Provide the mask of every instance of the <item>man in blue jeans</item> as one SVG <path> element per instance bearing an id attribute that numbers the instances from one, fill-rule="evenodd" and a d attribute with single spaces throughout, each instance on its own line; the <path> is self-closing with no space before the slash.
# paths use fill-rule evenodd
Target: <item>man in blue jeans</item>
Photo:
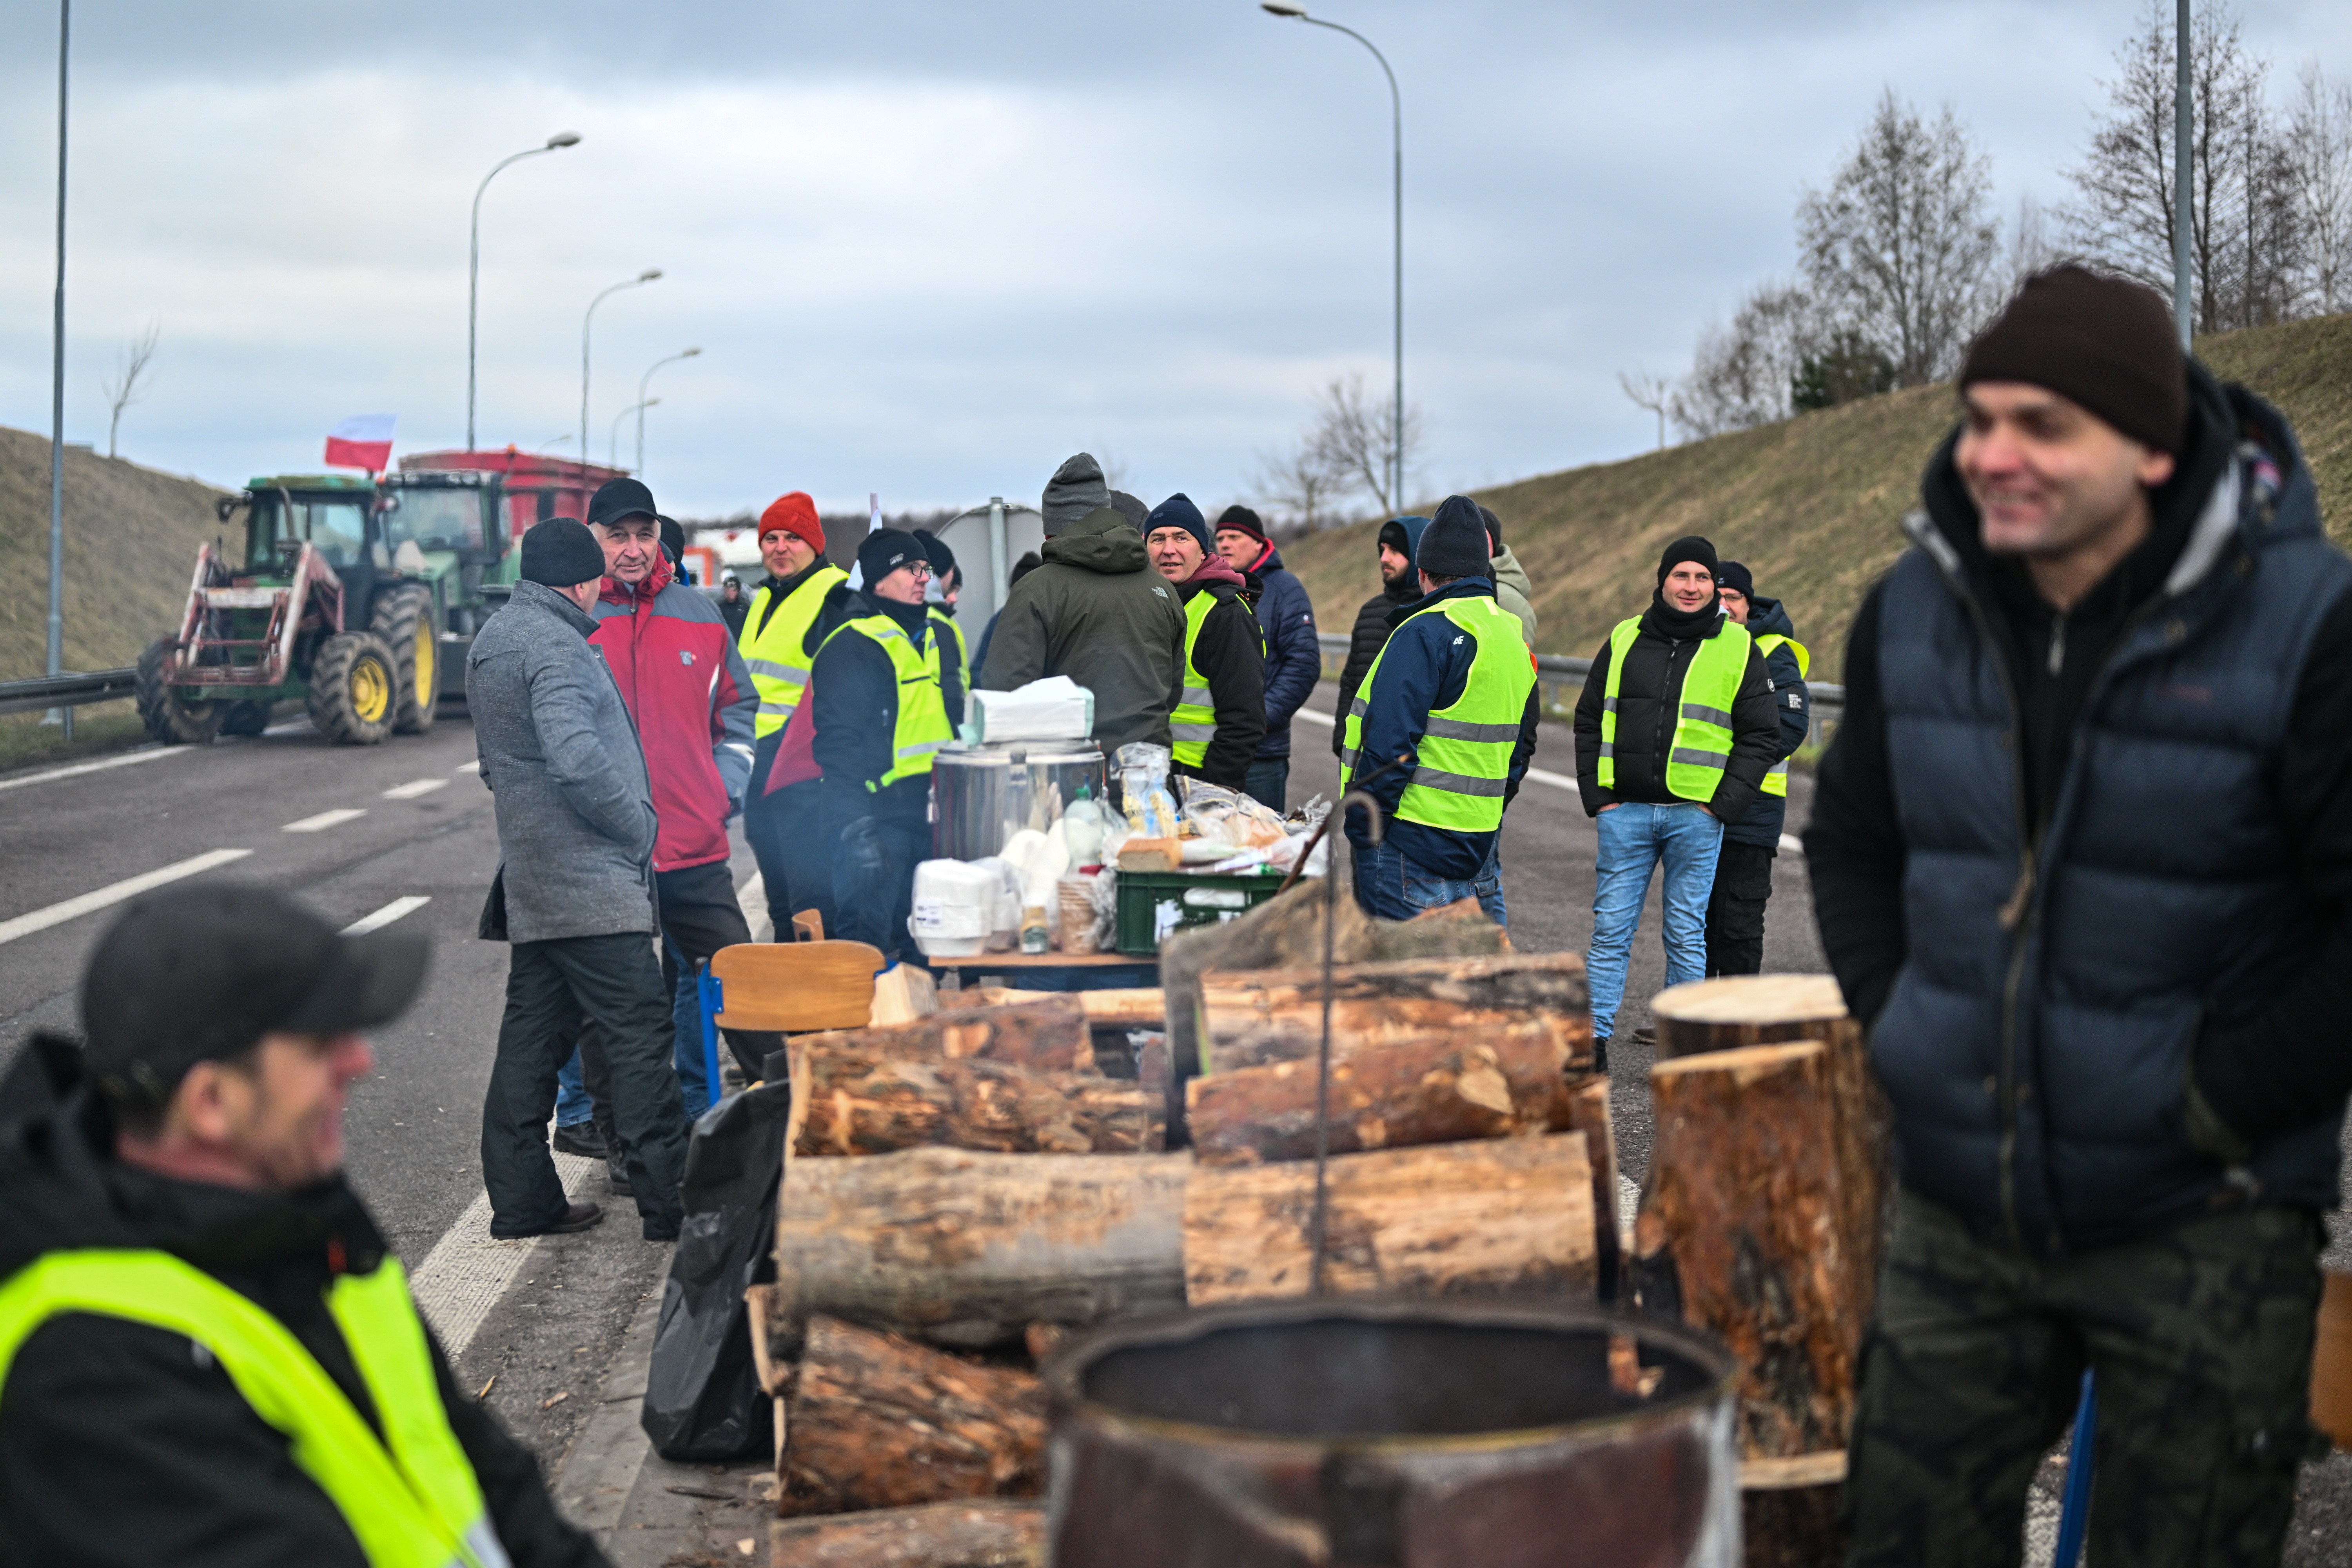
<path id="1" fill-rule="evenodd" d="M 1593 935 L 1588 959 L 1597 1070 L 1606 1071 L 1607 1049 L 1624 988 L 1631 945 L 1654 869 L 1664 864 L 1664 933 L 1667 986 L 1701 979 L 1706 972 L 1705 921 L 1725 824 L 1744 815 L 1778 755 L 1780 729 L 1766 667 L 1745 628 L 1727 616 L 1716 592 L 1717 552 L 1706 540 L 1695 536 L 1677 540 L 1662 553 L 1652 605 L 1618 625 L 1598 651 L 1576 710 L 1574 729 L 1580 794 L 1599 838 Z"/>
<path id="2" fill-rule="evenodd" d="M 1504 920 L 1500 885 L 1493 852 L 1501 820 L 1535 751 L 1538 712 L 1532 666 L 1516 620 L 1495 600 L 1484 526 L 1474 502 L 1453 496 L 1420 533 L 1413 560 L 1421 597 L 1398 607 L 1392 630 L 1348 708 L 1341 769 L 1349 787 L 1369 793 L 1383 807 L 1384 841 L 1372 846 L 1363 808 L 1351 808 L 1346 827 L 1355 850 L 1358 900 L 1374 916 L 1397 921 L 1473 896 L 1498 924 Z"/>

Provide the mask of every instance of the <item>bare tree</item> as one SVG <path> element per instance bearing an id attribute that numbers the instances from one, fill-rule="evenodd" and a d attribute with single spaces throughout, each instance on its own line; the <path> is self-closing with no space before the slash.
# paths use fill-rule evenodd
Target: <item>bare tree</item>
<path id="1" fill-rule="evenodd" d="M 1297 532 L 1314 532 L 1330 521 L 1329 511 L 1340 489 L 1340 480 L 1323 467 L 1310 436 L 1285 453 L 1260 453 L 1253 483 L 1271 510 L 1282 512 Z"/>
<path id="2" fill-rule="evenodd" d="M 1617 378 L 1622 390 L 1636 407 L 1654 414 L 1658 422 L 1658 449 L 1664 451 L 1666 446 L 1666 421 L 1673 405 L 1675 390 L 1675 384 L 1667 378 L 1646 373 L 1632 375 L 1621 371 Z"/>
<path id="3" fill-rule="evenodd" d="M 2304 296 L 2310 308 L 2323 314 L 2352 310 L 2352 84 L 2328 82 L 2315 61 L 2301 72 L 2286 139 L 2289 173 L 2304 244 Z"/>
<path id="4" fill-rule="evenodd" d="M 110 405 L 109 458 L 117 457 L 117 440 L 122 412 L 143 396 L 142 384 L 160 342 L 160 323 L 150 323 L 126 346 L 118 363 L 117 374 L 101 384 Z"/>
<path id="5" fill-rule="evenodd" d="M 1315 397 L 1315 420 L 1306 444 L 1318 469 L 1335 481 L 1336 493 L 1362 492 L 1369 494 L 1384 514 L 1393 515 L 1402 498 L 1390 494 L 1389 456 L 1395 440 L 1395 411 L 1391 402 L 1368 400 L 1360 373 L 1335 378 Z M 1423 440 L 1420 412 L 1408 405 L 1404 414 L 1400 469 L 1409 474 Z"/>
<path id="6" fill-rule="evenodd" d="M 1769 281 L 1749 293 L 1727 327 L 1711 326 L 1706 331 L 1695 353 L 1692 372 L 1675 391 L 1669 415 L 1689 436 L 1703 437 L 1775 422 L 1791 416 L 1791 388 L 1804 361 L 1829 336 L 1819 305 L 1801 284 Z"/>
<path id="7" fill-rule="evenodd" d="M 1999 229 L 1989 213 L 1990 163 L 1948 105 L 1932 126 L 1888 88 L 1827 190 L 1804 194 L 1797 217 L 1802 267 L 1813 294 L 1842 325 L 1853 329 L 1893 363 L 1898 385 L 1921 385 L 1950 374 L 1988 304 Z"/>

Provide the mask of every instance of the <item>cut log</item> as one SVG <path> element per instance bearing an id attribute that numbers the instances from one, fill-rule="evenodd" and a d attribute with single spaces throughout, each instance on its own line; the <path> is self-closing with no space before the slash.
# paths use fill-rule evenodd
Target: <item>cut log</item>
<path id="1" fill-rule="evenodd" d="M 1034 1495 L 1040 1490 L 1047 1422 L 1044 1389 L 1033 1374 L 1008 1368 L 980 1365 L 892 1334 L 874 1332 L 821 1315 L 811 1321 L 793 1396 L 779 1493 L 780 1511 L 789 1514 L 832 1513 L 982 1497 Z"/>
<path id="2" fill-rule="evenodd" d="M 1668 1276 L 1684 1320 L 1720 1338 L 1740 1362 L 1740 1451 L 1746 1458 L 1789 1458 L 1844 1447 L 1853 1409 L 1855 1363 L 1866 1308 L 1868 1278 L 1858 1275 L 1842 1232 L 1844 1197 L 1832 1129 L 1836 1114 L 1827 1047 L 1809 1041 L 1717 1051 L 1661 1062 L 1651 1072 L 1656 1143 L 1636 1230 L 1636 1262 L 1653 1309 L 1665 1309 L 1658 1282 Z"/>
<path id="3" fill-rule="evenodd" d="M 1335 1055 L 1370 1044 L 1453 1038 L 1488 1040 L 1500 1033 L 1548 1040 L 1574 1071 L 1589 1067 L 1591 1030 L 1589 998 L 1581 960 L 1572 953 L 1368 963 L 1339 966 L 1333 975 L 1331 1016 Z M 1312 1060 L 1318 1053 L 1323 1023 L 1323 979 L 1317 967 L 1256 972 L 1212 971 L 1201 979 L 1202 1014 L 1211 1042 L 1209 1067 L 1213 1074 L 1284 1060 Z"/>
<path id="4" fill-rule="evenodd" d="M 1618 1300 L 1622 1246 L 1618 1217 L 1618 1166 L 1610 1104 L 1610 1079 L 1604 1076 L 1594 1075 L 1568 1083 L 1569 1127 L 1585 1135 L 1591 1167 L 1596 1246 L 1597 1292 L 1602 1300 Z"/>
<path id="5" fill-rule="evenodd" d="M 1101 1153 L 1158 1152 L 1164 1146 L 1164 1094 L 1089 1073 L 1048 1071 L 979 1058 L 921 1059 L 823 1036 L 796 1038 L 790 1047 L 794 1125 L 792 1150 L 795 1156 L 875 1154 L 927 1144 L 997 1152 Z"/>
<path id="6" fill-rule="evenodd" d="M 876 1510 L 862 1513 L 775 1521 L 771 1529 L 771 1568 L 1045 1568 L 1045 1521 L 1043 1502 L 991 1500 Z"/>
<path id="7" fill-rule="evenodd" d="M 1066 995 L 1077 1001 L 1086 1012 L 1090 1025 L 1097 1028 L 1114 1026 L 1159 1029 L 1165 1026 L 1165 994 L 1159 988 L 1117 988 L 1065 994 L 996 986 L 979 986 L 954 995 L 967 1006 L 998 1006 L 1061 999 Z"/>
<path id="8" fill-rule="evenodd" d="M 1088 1025 L 1083 1006 L 1074 996 L 1053 995 L 1045 1000 L 1007 1006 L 988 1006 L 943 1011 L 893 1026 L 832 1032 L 806 1037 L 813 1041 L 906 1060 L 936 1058 L 987 1059 L 1048 1070 L 1089 1070 L 1095 1066 Z"/>
<path id="9" fill-rule="evenodd" d="M 1329 1089 L 1329 1152 L 1337 1153 L 1570 1130 L 1571 1115 L 1561 1052 L 1543 1031 L 1525 1031 L 1484 1037 L 1464 1034 L 1392 1043 L 1360 1043 L 1334 1060 Z M 1312 1057 L 1197 1077 L 1187 1085 L 1188 1117 L 1195 1155 L 1204 1166 L 1312 1159 L 1316 1142 L 1317 1064 Z"/>
<path id="10" fill-rule="evenodd" d="M 982 1346 L 1017 1340 L 1034 1320 L 1073 1325 L 1182 1307 L 1182 1215 L 1189 1156 L 995 1154 L 922 1147 L 865 1158 L 794 1160 L 782 1190 L 778 1218 L 775 1333 L 788 1344 L 816 1312 L 954 1345 Z"/>
<path id="11" fill-rule="evenodd" d="M 1339 1156 L 1329 1160 L 1326 1288 L 1332 1293 L 1591 1299 L 1595 1282 L 1591 1171 L 1582 1133 L 1434 1145 Z M 1306 1295 L 1310 1288 L 1314 1166 L 1297 1163 L 1195 1170 L 1183 1205 L 1185 1294 L 1192 1306 Z"/>

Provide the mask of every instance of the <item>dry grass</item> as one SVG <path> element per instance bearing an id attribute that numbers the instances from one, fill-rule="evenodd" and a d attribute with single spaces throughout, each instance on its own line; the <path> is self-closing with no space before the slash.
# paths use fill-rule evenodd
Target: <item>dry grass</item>
<path id="1" fill-rule="evenodd" d="M 68 447 L 64 467 L 65 574 L 64 664 L 68 670 L 129 667 L 148 641 L 176 629 L 198 547 L 222 531 L 213 504 L 221 492 L 201 481 L 168 475 Z M 45 672 L 50 444 L 46 437 L 0 426 L 0 579 L 11 586 L 0 598 L 0 680 L 32 678 Z"/>
<path id="2" fill-rule="evenodd" d="M 1613 623 L 1648 601 L 1658 552 L 1675 537 L 1697 531 L 1753 569 L 1760 592 L 1784 599 L 1822 679 L 1837 679 L 1845 630 L 1864 593 L 1901 551 L 1897 520 L 1914 503 L 1920 469 L 1955 418 L 1951 389 L 1936 385 L 1866 399 L 1780 424 L 1626 460 L 1556 473 L 1476 493 L 1506 523 L 1506 536 L 1534 582 L 1542 652 L 1591 656 Z M 2207 339 L 2198 351 L 2215 372 L 2278 403 L 2296 427 L 2319 484 L 2323 514 L 2339 542 L 2352 531 L 2352 315 Z M 1346 632 L 1359 605 L 1377 589 L 1372 523 L 1286 545 L 1283 555 L 1309 588 L 1322 630 Z"/>

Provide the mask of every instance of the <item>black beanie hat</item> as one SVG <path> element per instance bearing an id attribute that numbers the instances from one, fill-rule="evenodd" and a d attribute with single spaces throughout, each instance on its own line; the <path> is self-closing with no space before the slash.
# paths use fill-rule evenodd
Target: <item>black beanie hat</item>
<path id="1" fill-rule="evenodd" d="M 519 571 L 522 580 L 557 588 L 569 587 L 604 575 L 605 567 L 603 547 L 587 527 L 575 519 L 556 516 L 539 522 L 524 532 Z"/>
<path id="2" fill-rule="evenodd" d="M 1711 577 L 1717 573 L 1718 564 L 1716 552 L 1710 542 L 1700 536 L 1685 536 L 1669 544 L 1662 554 L 1657 571 L 1657 584 L 1662 587 L 1667 574 L 1676 564 L 1685 562 L 1695 562 L 1706 566 Z"/>
<path id="3" fill-rule="evenodd" d="M 2184 444 L 2189 403 L 2187 370 L 2171 312 L 2154 289 L 2069 263 L 2049 268 L 2028 279 L 2000 315 L 1971 343 L 1958 378 L 1961 388 L 1981 381 L 2019 382 L 2044 388 L 2076 403 L 2126 437 L 2154 449 L 2177 454 Z"/>
<path id="4" fill-rule="evenodd" d="M 1499 552 L 1502 547 L 1501 523 L 1497 516 L 1489 509 L 1481 503 L 1477 509 L 1489 538 L 1490 545 L 1490 554 Z"/>
<path id="5" fill-rule="evenodd" d="M 1262 543 L 1269 542 L 1260 516 L 1254 510 L 1235 503 L 1227 507 L 1217 518 L 1213 528 L 1217 531 L 1231 530 L 1244 532 Z"/>
<path id="6" fill-rule="evenodd" d="M 954 552 L 939 536 L 926 530 L 916 530 L 913 533 L 924 551 L 934 579 L 944 582 L 956 573 L 958 565 Z"/>
<path id="7" fill-rule="evenodd" d="M 864 588 L 868 591 L 893 571 L 916 562 L 929 564 L 929 556 L 920 540 L 907 531 L 885 527 L 869 533 L 857 548 L 856 559 Z"/>
<path id="8" fill-rule="evenodd" d="M 1429 524 L 1422 531 L 1414 554 L 1415 568 L 1433 577 L 1484 577 L 1491 574 L 1489 542 L 1485 526 L 1475 503 L 1462 496 L 1452 496 L 1441 504 Z"/>
<path id="9" fill-rule="evenodd" d="M 1108 496 L 1108 508 L 1113 510 L 1139 534 L 1147 532 L 1147 524 L 1151 509 L 1139 498 L 1122 490 L 1110 490 Z"/>
<path id="10" fill-rule="evenodd" d="M 627 516 L 640 514 L 658 519 L 659 515 L 650 489 L 640 480 L 625 477 L 608 481 L 597 489 L 591 500 L 587 521 L 592 525 L 609 524 Z"/>
<path id="11" fill-rule="evenodd" d="M 657 514 L 661 544 L 674 562 L 682 565 L 687 542 L 683 527 L 675 520 L 664 515 Z"/>
<path id="12" fill-rule="evenodd" d="M 1722 561 L 1717 567 L 1714 574 L 1718 589 L 1729 589 L 1750 600 L 1756 597 L 1751 572 L 1743 563 L 1733 561 Z"/>

